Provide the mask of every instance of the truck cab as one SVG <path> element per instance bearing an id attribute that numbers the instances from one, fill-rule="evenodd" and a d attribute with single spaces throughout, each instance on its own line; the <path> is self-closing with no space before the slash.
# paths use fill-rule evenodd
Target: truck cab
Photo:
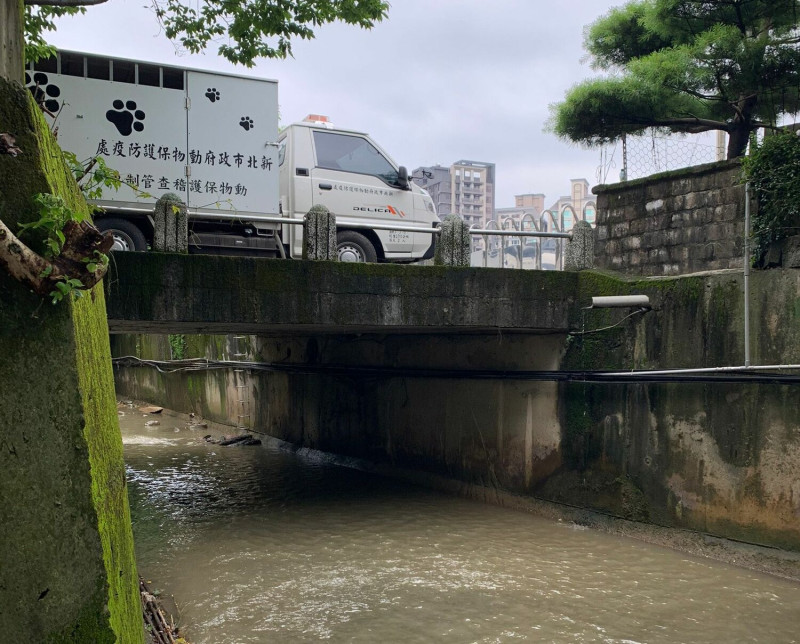
<path id="1" fill-rule="evenodd" d="M 429 231 L 439 222 L 432 199 L 424 190 L 411 182 L 405 167 L 397 165 L 385 151 L 365 133 L 351 130 L 334 129 L 325 116 L 310 115 L 306 120 L 289 126 L 279 136 L 280 195 L 283 213 L 300 218 L 313 206 L 323 205 L 336 215 L 338 256 L 340 261 L 377 261 L 406 262 L 433 257 L 433 236 Z M 293 257 L 300 256 L 302 251 L 302 230 L 295 226 L 285 226 L 282 235 Z M 426 228 L 427 232 L 363 227 L 370 225 L 392 225 Z"/>

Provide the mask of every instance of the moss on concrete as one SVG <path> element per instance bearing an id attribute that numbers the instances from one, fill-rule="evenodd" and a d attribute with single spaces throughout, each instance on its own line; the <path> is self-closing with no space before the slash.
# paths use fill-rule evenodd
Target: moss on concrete
<path id="1" fill-rule="evenodd" d="M 0 584 L 0 631 L 5 639 L 16 642 L 144 642 L 121 452 L 109 357 L 104 304 L 99 288 L 74 305 L 68 302 L 55 306 L 32 295 L 2 272 L 0 279 L 0 459 L 0 540 L 3 545 L 3 572 Z M 37 191 L 61 195 L 72 209 L 85 212 L 86 206 L 39 111 L 24 88 L 0 80 L 0 130 L 13 132 L 24 153 L 18 157 L 0 156 L 0 217 L 11 226 L 36 218 L 31 198 Z"/>
<path id="2" fill-rule="evenodd" d="M 79 365 L 78 379 L 84 410 L 84 434 L 88 448 L 92 479 L 92 495 L 98 518 L 98 524 L 108 585 L 108 610 L 113 631 L 120 642 L 137 642 L 141 638 L 142 626 L 134 548 L 122 448 L 116 406 L 108 331 L 102 287 L 98 284 L 90 294 L 73 303 L 73 314 L 80 323 L 75 326 L 76 359 Z"/>

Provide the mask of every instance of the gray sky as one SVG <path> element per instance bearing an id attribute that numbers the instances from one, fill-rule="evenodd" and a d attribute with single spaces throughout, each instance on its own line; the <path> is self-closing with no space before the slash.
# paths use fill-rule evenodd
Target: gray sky
<path id="1" fill-rule="evenodd" d="M 545 192 L 547 205 L 569 191 L 569 179 L 585 177 L 591 185 L 597 184 L 601 153 L 563 142 L 543 130 L 549 114 L 548 105 L 561 100 L 569 86 L 594 74 L 585 59 L 582 43 L 583 27 L 624 0 L 393 0 L 388 19 L 369 31 L 338 24 L 320 27 L 314 40 L 294 43 L 294 58 L 283 61 L 262 60 L 252 69 L 234 66 L 216 55 L 216 46 L 201 55 L 180 54 L 162 33 L 152 11 L 140 0 L 114 0 L 88 9 L 85 16 L 61 19 L 49 42 L 61 48 L 278 79 L 282 125 L 300 120 L 309 113 L 327 114 L 336 125 L 368 132 L 399 163 L 411 169 L 422 165 L 449 164 L 460 159 L 493 162 L 497 167 L 496 207 L 514 206 L 514 194 Z M 608 183 L 617 180 L 619 162 L 607 169 Z"/>

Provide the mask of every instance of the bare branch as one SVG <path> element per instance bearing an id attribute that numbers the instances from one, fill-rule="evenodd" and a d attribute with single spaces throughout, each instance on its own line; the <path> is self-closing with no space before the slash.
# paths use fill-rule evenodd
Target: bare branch
<path id="1" fill-rule="evenodd" d="M 9 275 L 41 296 L 46 296 L 56 289 L 56 283 L 75 278 L 80 280 L 82 285 L 81 290 L 91 288 L 101 280 L 107 269 L 107 265 L 99 265 L 94 272 L 88 271 L 84 258 L 91 257 L 93 252 L 107 253 L 113 243 L 113 238 L 109 234 L 104 235 L 87 223 L 69 222 L 65 230 L 66 241 L 62 253 L 51 261 L 42 257 L 27 246 L 0 220 L 0 268 L 4 269 Z"/>
<path id="2" fill-rule="evenodd" d="M 105 3 L 109 0 L 24 0 L 24 4 L 27 6 L 43 6 L 66 7 L 72 7 L 91 6 Z"/>
<path id="3" fill-rule="evenodd" d="M 42 276 L 48 273 L 51 275 L 56 272 L 52 264 L 31 250 L 17 238 L 0 219 L 0 264 L 11 277 L 24 284 L 40 295 L 45 296 L 50 292 L 49 284 L 45 285 L 45 280 Z"/>
<path id="4" fill-rule="evenodd" d="M 673 125 L 678 126 L 696 126 L 697 129 L 693 132 L 701 132 L 715 129 L 720 130 L 729 131 L 730 127 L 727 123 L 720 121 L 689 116 L 691 117 L 681 117 L 647 120 L 657 127 L 668 127 Z"/>

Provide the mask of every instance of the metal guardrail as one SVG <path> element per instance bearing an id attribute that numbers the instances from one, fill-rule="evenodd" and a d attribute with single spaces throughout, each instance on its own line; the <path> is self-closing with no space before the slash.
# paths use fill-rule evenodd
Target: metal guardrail
<path id="1" fill-rule="evenodd" d="M 484 246 L 483 266 L 488 267 L 488 257 L 490 253 L 499 254 L 500 249 L 517 248 L 517 268 L 524 268 L 524 244 L 506 245 L 506 238 L 532 238 L 537 239 L 535 246 L 535 269 L 542 270 L 542 238 L 563 239 L 572 239 L 572 233 L 568 232 L 529 230 L 503 229 L 499 228 L 470 229 L 470 236 L 483 236 Z M 437 227 L 417 226 L 398 224 L 379 224 L 340 219 L 337 223 L 346 228 L 428 233 L 435 235 L 441 234 L 441 229 Z M 305 219 L 268 215 L 252 216 L 232 213 L 214 212 L 213 218 L 305 226 Z M 151 215 L 152 211 L 145 208 L 119 207 L 117 211 Z M 560 244 L 556 247 L 554 267 L 558 268 L 563 251 Z M 500 237 L 499 247 L 489 248 L 488 237 Z M 195 211 L 189 213 L 189 217 L 198 217 L 209 216 L 209 213 L 199 213 Z M 558 223 L 551 213 L 554 226 L 558 226 Z M 561 215 L 561 227 L 564 223 L 564 211 Z M 506 219 L 502 225 L 506 225 L 510 220 Z M 496 225 L 495 221 L 489 222 Z"/>

